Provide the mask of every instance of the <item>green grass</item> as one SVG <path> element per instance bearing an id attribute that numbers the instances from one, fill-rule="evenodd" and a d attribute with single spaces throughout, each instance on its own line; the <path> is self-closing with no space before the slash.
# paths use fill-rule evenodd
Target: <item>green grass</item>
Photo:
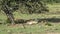
<path id="1" fill-rule="evenodd" d="M 21 24 L 15 25 L 5 26 L 7 25 L 0 25 L 0 34 L 10 34 L 8 33 L 17 34 L 19 33 L 20 34 L 22 33 L 23 34 L 31 34 L 29 33 L 38 34 L 42 33 L 46 34 L 46 32 L 58 32 L 59 34 L 60 30 L 60 23 L 58 24 L 52 23 L 50 24 L 54 24 L 52 26 L 48 26 L 40 23 L 41 24 L 31 25 L 25 25 L 26 29 L 25 27 L 25 30 Z"/>

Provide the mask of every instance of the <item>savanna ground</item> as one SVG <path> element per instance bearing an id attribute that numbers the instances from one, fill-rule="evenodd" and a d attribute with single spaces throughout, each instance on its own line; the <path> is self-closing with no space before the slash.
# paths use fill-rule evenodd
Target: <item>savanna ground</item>
<path id="1" fill-rule="evenodd" d="M 51 26 L 45 25 L 46 22 L 43 23 L 43 22 L 37 24 L 31 25 L 25 25 L 25 30 L 24 27 L 23 28 L 22 24 L 9 25 L 5 24 L 6 22 L 7 17 L 6 16 L 2 11 L 0 14 L 0 23 L 4 23 L 0 25 L 0 34 L 60 34 L 60 22 L 55 22 L 57 23 L 53 22 L 49 22 L 49 21 L 47 22 L 51 24 Z M 34 18 L 32 19 L 41 18 L 58 18 L 59 20 L 60 16 L 60 5 L 58 4 L 52 4 L 54 5 L 49 4 L 46 6 L 49 6 L 49 10 L 51 10 L 47 13 L 41 14 L 34 14 L 30 15 L 26 14 L 21 14 L 18 12 L 14 12 L 14 15 L 15 19 L 30 19 Z"/>

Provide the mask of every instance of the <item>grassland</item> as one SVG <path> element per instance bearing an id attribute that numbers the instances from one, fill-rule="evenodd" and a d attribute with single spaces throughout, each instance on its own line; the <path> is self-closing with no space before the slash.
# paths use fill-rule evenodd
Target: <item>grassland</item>
<path id="1" fill-rule="evenodd" d="M 54 23 L 50 23 L 53 25 L 51 26 L 45 25 L 41 23 L 40 24 L 32 25 L 25 25 L 25 30 L 22 25 L 22 24 L 10 25 L 11 26 L 4 25 L 0 25 L 0 34 L 41 34 L 54 33 L 59 33 L 60 34 L 60 23 L 58 24 Z"/>
<path id="2" fill-rule="evenodd" d="M 0 34 L 52 34 L 50 33 L 56 34 L 60 34 L 60 23 L 59 23 L 47 22 L 53 25 L 51 26 L 45 25 L 45 23 L 41 23 L 34 25 L 25 25 L 26 28 L 24 29 L 22 25 L 23 24 L 18 24 L 6 26 L 8 25 L 4 24 L 6 25 L 2 24 L 0 26 Z M 33 18 L 34 19 L 39 18 L 43 19 L 41 18 L 60 18 L 60 5 L 58 4 L 52 4 L 54 5 L 49 4 L 46 6 L 49 6 L 49 10 L 51 10 L 47 13 L 41 14 L 34 14 L 30 15 L 26 14 L 21 14 L 18 12 L 14 12 L 14 15 L 15 19 L 32 19 Z M 1 23 L 6 23 L 6 19 L 7 19 L 6 15 L 2 12 L 0 14 L 0 23 L 3 22 Z"/>

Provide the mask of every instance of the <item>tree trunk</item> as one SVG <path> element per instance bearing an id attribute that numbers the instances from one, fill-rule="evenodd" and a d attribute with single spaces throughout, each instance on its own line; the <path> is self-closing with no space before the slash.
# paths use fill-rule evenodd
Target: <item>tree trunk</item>
<path id="1" fill-rule="evenodd" d="M 4 5 L 3 8 L 4 13 L 7 15 L 8 21 L 12 22 L 11 23 L 11 24 L 15 24 L 14 19 L 14 17 L 10 8 L 6 5 Z"/>
<path id="2" fill-rule="evenodd" d="M 12 23 L 10 24 L 15 24 L 14 19 L 14 18 L 13 14 L 7 14 L 7 16 L 8 20 Z"/>

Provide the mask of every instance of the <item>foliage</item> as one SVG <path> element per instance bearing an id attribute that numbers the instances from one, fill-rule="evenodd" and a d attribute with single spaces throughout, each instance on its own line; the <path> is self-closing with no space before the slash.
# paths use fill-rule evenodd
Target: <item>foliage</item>
<path id="1" fill-rule="evenodd" d="M 15 11 L 16 10 L 19 8 L 20 12 L 23 13 L 30 13 L 28 14 L 33 13 L 39 13 L 47 11 L 49 11 L 47 8 L 46 4 L 40 0 L 1 0 L 3 1 L 3 5 L 5 3 L 7 3 L 8 7 L 12 9 L 11 10 Z"/>
<path id="2" fill-rule="evenodd" d="M 14 19 L 13 12 L 19 9 L 21 12 L 22 13 L 26 13 L 30 14 L 35 13 L 39 13 L 47 11 L 49 11 L 46 6 L 46 4 L 45 4 L 40 0 L 0 0 L 1 4 L 0 5 L 2 9 L 0 10 L 3 10 L 5 14 L 6 14 L 8 18 L 11 22 L 12 24 L 14 21 Z"/>
<path id="3" fill-rule="evenodd" d="M 60 3 L 60 0 L 41 0 L 47 3 Z"/>
<path id="4" fill-rule="evenodd" d="M 49 11 L 48 10 L 46 6 L 46 4 L 45 4 L 40 0 L 34 0 L 36 1 L 32 0 L 27 0 L 25 1 L 21 1 L 20 3 L 20 7 L 21 13 L 30 13 L 28 14 L 36 13 L 40 13 L 45 11 Z"/>

